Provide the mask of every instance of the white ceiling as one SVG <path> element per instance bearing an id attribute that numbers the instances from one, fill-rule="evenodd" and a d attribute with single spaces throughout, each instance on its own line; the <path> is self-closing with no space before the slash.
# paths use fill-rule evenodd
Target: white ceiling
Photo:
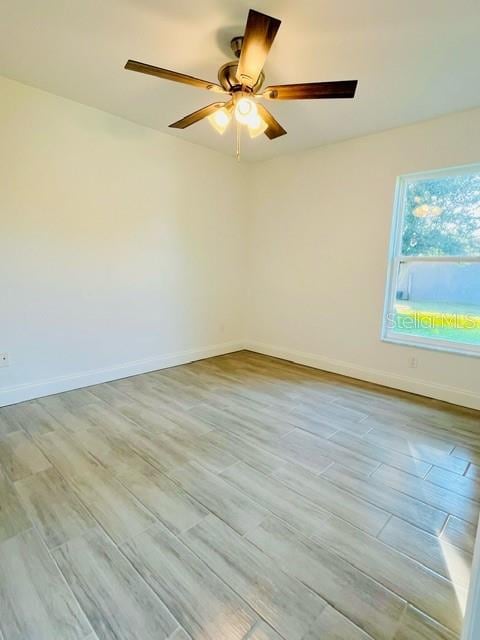
<path id="1" fill-rule="evenodd" d="M 214 81 L 219 67 L 231 57 L 229 38 L 242 33 L 249 7 L 283 20 L 265 68 L 267 84 L 356 79 L 360 80 L 355 100 L 321 101 L 269 102 L 268 106 L 289 134 L 272 142 L 263 136 L 253 141 L 245 140 L 242 157 L 253 160 L 267 158 L 397 126 L 480 105 L 480 0 L 93 0 L 0 0 L 0 74 L 208 147 L 233 155 L 234 143 L 232 130 L 222 137 L 205 120 L 184 131 L 169 130 L 168 124 L 214 100 L 209 92 L 123 70 L 126 59 L 131 58 Z"/>

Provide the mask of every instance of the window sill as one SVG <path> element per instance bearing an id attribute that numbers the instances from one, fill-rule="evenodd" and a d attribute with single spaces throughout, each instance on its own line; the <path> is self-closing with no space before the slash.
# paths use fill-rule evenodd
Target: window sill
<path id="1" fill-rule="evenodd" d="M 436 339 L 431 339 L 414 336 L 399 335 L 386 334 L 381 337 L 381 340 L 388 343 L 436 351 L 457 355 L 473 357 L 480 357 L 480 345 L 469 345 Z"/>

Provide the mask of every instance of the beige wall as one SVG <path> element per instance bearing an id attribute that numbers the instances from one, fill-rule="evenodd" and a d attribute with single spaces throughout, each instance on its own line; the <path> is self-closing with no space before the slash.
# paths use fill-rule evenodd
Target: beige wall
<path id="1" fill-rule="evenodd" d="M 396 177 L 402 174 L 480 161 L 480 109 L 272 160 L 254 167 L 257 206 L 251 211 L 249 228 L 250 244 L 249 269 L 250 307 L 247 337 L 252 348 L 350 375 L 480 408 L 480 359 L 389 344 L 380 341 L 394 192 Z M 409 368 L 409 358 L 418 357 L 418 369 Z"/>
<path id="2" fill-rule="evenodd" d="M 243 170 L 233 159 L 54 95 L 0 78 L 0 281 L 0 352 L 9 352 L 11 366 L 0 369 L 0 404 L 127 375 L 236 348 L 243 333 L 243 273 L 246 247 L 243 213 L 236 205 Z"/>
<path id="3" fill-rule="evenodd" d="M 480 109 L 261 163 L 246 164 L 74 102 L 0 78 L 0 210 L 1 249 L 0 352 L 9 352 L 11 366 L 0 369 L 0 404 L 124 376 L 246 346 L 346 374 L 480 408 L 480 359 L 382 343 L 380 337 L 394 188 L 398 174 L 480 161 Z M 408 367 L 412 355 L 418 358 L 418 369 Z"/>

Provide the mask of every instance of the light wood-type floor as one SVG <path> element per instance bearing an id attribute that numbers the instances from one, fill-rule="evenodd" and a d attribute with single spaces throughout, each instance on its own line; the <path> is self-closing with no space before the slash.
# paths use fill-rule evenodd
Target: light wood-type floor
<path id="1" fill-rule="evenodd" d="M 480 419 L 477 413 L 248 352 L 232 354 L 0 409 L 0 637 L 4 640 L 452 640 L 460 635 L 480 501 Z"/>

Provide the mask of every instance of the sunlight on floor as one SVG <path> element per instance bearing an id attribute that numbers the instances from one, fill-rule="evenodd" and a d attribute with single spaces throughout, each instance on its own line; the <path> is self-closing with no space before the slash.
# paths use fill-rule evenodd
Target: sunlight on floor
<path id="1" fill-rule="evenodd" d="M 466 588 L 459 586 L 459 583 L 468 585 L 470 577 L 471 567 L 469 567 L 456 548 L 448 543 L 440 539 L 440 542 L 446 565 L 448 569 L 455 590 L 458 603 L 463 616 L 465 615 L 466 604 L 468 591 L 468 587 Z"/>
<path id="2" fill-rule="evenodd" d="M 466 561 L 462 554 L 460 549 L 438 537 L 444 560 L 444 564 L 454 588 L 456 597 L 462 616 L 466 615 L 465 614 L 471 570 L 471 566 Z M 422 457 L 414 443 L 408 441 L 411 456 L 416 459 Z"/>

